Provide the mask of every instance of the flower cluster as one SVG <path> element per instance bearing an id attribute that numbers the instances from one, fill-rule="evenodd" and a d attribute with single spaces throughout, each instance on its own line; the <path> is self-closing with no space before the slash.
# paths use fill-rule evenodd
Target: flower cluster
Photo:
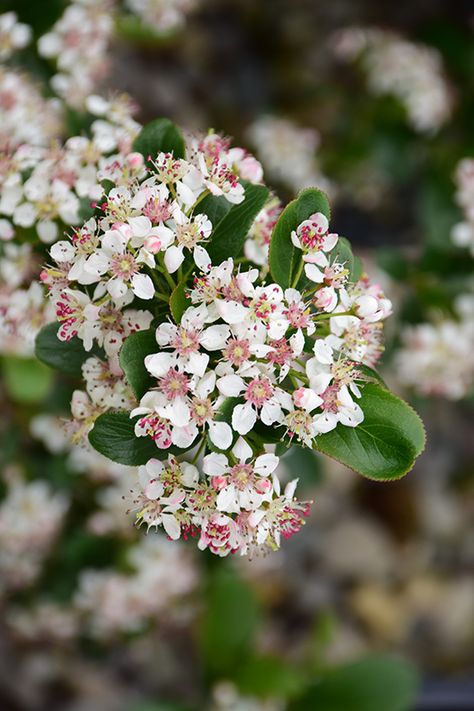
<path id="1" fill-rule="evenodd" d="M 345 61 L 360 60 L 367 77 L 369 88 L 376 95 L 393 95 L 404 105 L 410 123 L 417 132 L 432 134 L 437 132 L 449 119 L 452 109 L 452 91 L 443 74 L 441 55 L 434 49 L 421 44 L 411 42 L 394 32 L 376 28 L 350 27 L 338 32 L 332 39 L 333 50 L 337 57 Z"/>
<path id="2" fill-rule="evenodd" d="M 143 629 L 148 622 L 172 614 L 172 606 L 195 589 L 198 579 L 197 572 L 188 552 L 159 537 L 144 537 L 138 544 L 128 550 L 127 563 L 133 571 L 128 574 L 120 573 L 114 570 L 85 570 L 81 573 L 78 590 L 74 600 L 74 606 L 88 635 L 102 639 L 116 636 L 121 633 L 136 633 Z"/>
<path id="3" fill-rule="evenodd" d="M 270 178 L 287 187 L 295 193 L 306 187 L 317 185 L 329 193 L 333 192 L 333 187 L 320 169 L 317 158 L 317 151 L 320 141 L 319 133 L 315 129 L 301 128 L 288 119 L 269 116 L 264 116 L 257 119 L 247 130 L 247 137 L 250 143 L 256 147 L 257 153 L 263 164 L 266 172 Z"/>
<path id="4" fill-rule="evenodd" d="M 0 65 L 0 175 L 4 170 L 4 161 L 8 159 L 8 154 L 14 149 L 24 143 L 36 146 L 45 146 L 62 133 L 63 125 L 62 107 L 59 101 L 54 98 L 44 99 L 39 88 L 26 74 Z M 3 157 L 6 151 L 7 157 Z"/>
<path id="5" fill-rule="evenodd" d="M 0 61 L 4 61 L 10 58 L 15 51 L 22 49 L 30 43 L 31 35 L 31 28 L 27 25 L 18 22 L 17 16 L 15 12 L 8 12 L 0 15 Z"/>
<path id="6" fill-rule="evenodd" d="M 52 77 L 51 84 L 55 92 L 74 108 L 83 108 L 86 98 L 95 91 L 107 72 L 108 67 L 107 52 L 114 28 L 113 5 L 112 0 L 76 0 L 67 6 L 63 14 L 49 32 L 41 37 L 38 42 L 38 51 L 41 56 L 55 61 L 59 72 Z"/>
<path id="7" fill-rule="evenodd" d="M 110 101 L 93 96 L 88 99 L 88 107 L 91 113 L 100 116 L 91 124 L 91 137 L 75 136 L 68 139 L 64 145 L 54 144 L 47 147 L 36 146 L 25 143 L 13 151 L 4 153 L 0 162 L 0 239 L 11 239 L 15 234 L 15 228 L 30 228 L 34 226 L 41 241 L 49 244 L 56 240 L 61 227 L 77 224 L 81 221 L 81 213 L 90 209 L 90 201 L 103 193 L 98 180 L 101 171 L 122 170 L 123 154 L 130 151 L 131 144 L 140 127 L 131 117 L 132 106 L 126 97 L 119 97 Z M 107 122 L 102 117 L 105 111 L 110 112 Z"/>
<path id="8" fill-rule="evenodd" d="M 36 281 L 32 280 L 39 270 L 40 263 L 34 255 L 30 244 L 19 245 L 12 243 L 7 243 L 3 249 L 3 255 L 0 259 L 0 353 L 24 356 L 31 356 L 34 348 L 34 339 L 40 328 L 51 320 L 54 313 L 49 303 L 45 301 L 43 287 Z"/>
<path id="9" fill-rule="evenodd" d="M 101 171 L 110 188 L 98 201 L 97 214 L 67 240 L 56 241 L 50 252 L 57 265 L 44 271 L 60 325 L 58 336 L 64 342 L 77 335 L 88 352 L 95 343 L 104 349 L 107 360 L 91 355 L 82 366 L 86 391 L 75 391 L 72 403 L 75 441 L 83 439 L 99 415 L 110 409 L 129 410 L 136 436 L 155 443 L 158 455 L 139 471 L 140 485 L 132 499 L 138 522 L 155 527 L 162 526 L 170 538 L 199 537 L 199 546 L 219 555 L 279 547 L 281 537 L 287 538 L 301 528 L 310 506 L 294 499 L 296 480 L 283 489 L 275 472 L 279 460 L 268 446 L 266 432 L 275 431 L 280 440 L 314 447 L 315 439 L 339 425 L 355 428 L 365 417 L 358 401 L 368 376 L 365 366 L 374 366 L 382 352 L 381 323 L 392 309 L 378 285 L 371 285 L 366 276 L 354 279 L 345 258 L 340 256 L 338 235 L 330 231 L 328 220 L 322 212 L 312 213 L 291 232 L 291 245 L 301 263 L 289 289 L 265 280 L 257 268 L 237 265 L 231 257 L 214 266 L 206 248 L 214 226 L 205 211 L 206 198 L 222 198 L 232 207 L 245 199 L 241 176 L 255 183 L 262 180 L 261 168 L 254 158 L 213 133 L 205 137 L 188 139 L 187 160 L 162 151 L 146 163 L 139 153 L 124 155 L 121 168 Z M 122 344 L 135 331 L 149 328 L 155 318 L 157 350 L 147 355 L 141 365 L 155 383 L 134 407 L 132 392 L 123 375 L 118 357 Z M 247 255 L 255 234 L 269 232 L 280 208 L 273 199 L 255 218 L 244 245 Z M 176 292 L 177 278 L 189 282 L 180 295 L 188 305 L 168 318 L 169 291 Z M 196 446 L 196 466 L 178 457 Z M 165 464 L 157 459 L 169 455 Z"/>
<path id="10" fill-rule="evenodd" d="M 182 27 L 186 19 L 186 15 L 196 7 L 198 0 L 126 0 L 125 5 L 134 15 L 138 17 L 145 26 L 160 34 L 174 31 Z"/>
<path id="11" fill-rule="evenodd" d="M 8 492 L 0 506 L 0 592 L 11 589 L 20 589 L 31 584 L 40 572 L 45 558 L 48 554 L 59 532 L 69 504 L 62 495 L 53 493 L 48 484 L 42 481 L 26 482 L 17 471 L 11 471 L 8 477 Z"/>
<path id="12" fill-rule="evenodd" d="M 464 220 L 456 224 L 453 228 L 451 236 L 453 241 L 457 246 L 468 248 L 474 258 L 474 159 L 470 158 L 465 158 L 459 162 L 456 170 L 455 179 L 457 188 L 456 195 L 456 200 L 464 215 Z"/>
<path id="13" fill-rule="evenodd" d="M 424 323 L 404 329 L 403 338 L 403 346 L 397 354 L 396 364 L 398 377 L 401 382 L 425 395 L 439 396 L 455 400 L 465 397 L 471 392 L 474 384 L 474 297 L 470 294 L 458 298 L 455 305 L 458 320 L 450 319 L 441 320 L 437 323 Z"/>

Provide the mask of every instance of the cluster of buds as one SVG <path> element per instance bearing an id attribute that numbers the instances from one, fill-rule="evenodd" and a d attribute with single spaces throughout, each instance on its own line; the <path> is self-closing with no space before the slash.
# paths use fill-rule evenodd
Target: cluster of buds
<path id="1" fill-rule="evenodd" d="M 198 536 L 199 546 L 220 555 L 278 548 L 281 540 L 300 530 L 310 506 L 294 499 L 296 480 L 282 488 L 275 471 L 279 462 L 270 442 L 281 441 L 313 447 L 318 436 L 340 425 L 355 428 L 365 419 L 359 400 L 367 375 L 366 366 L 373 366 L 382 352 L 381 324 L 392 308 L 378 286 L 370 284 L 366 276 L 350 280 L 350 268 L 338 254 L 339 236 L 329 230 L 328 218 L 321 212 L 311 214 L 291 231 L 291 244 L 302 263 L 291 287 L 285 289 L 269 280 L 247 259 L 227 259 L 214 265 L 207 249 L 214 226 L 204 208 L 215 196 L 236 207 L 246 198 L 242 178 L 257 184 L 263 177 L 257 160 L 214 133 L 189 140 L 186 160 L 164 151 L 146 160 L 137 152 L 124 156 L 121 168 L 101 171 L 109 189 L 98 201 L 97 214 L 67 239 L 54 243 L 50 253 L 56 264 L 43 272 L 60 325 L 57 337 L 66 342 L 77 335 L 88 352 L 95 345 L 104 349 L 105 358 L 91 355 L 82 367 L 87 392 L 75 391 L 72 407 L 77 440 L 86 434 L 100 414 L 113 409 L 127 410 L 134 421 L 135 436 L 156 445 L 157 456 L 140 469 L 140 488 L 132 494 L 138 522 L 155 527 L 162 526 L 171 539 Z M 154 383 L 137 404 L 121 369 L 120 350 L 134 331 L 149 329 L 153 321 L 157 346 L 139 364 Z M 167 306 L 179 283 L 183 284 L 182 294 L 185 304 L 179 315 Z M 260 211 L 248 234 L 253 234 L 265 220 Z M 185 453 L 195 447 L 194 464 L 187 461 Z"/>
<path id="2" fill-rule="evenodd" d="M 441 55 L 436 49 L 417 43 L 413 43 L 394 32 L 377 28 L 351 27 L 338 31 L 332 39 L 333 50 L 337 57 L 345 61 L 360 61 L 366 74 L 369 88 L 375 95 L 393 95 L 404 105 L 410 123 L 414 130 L 421 133 L 434 134 L 444 125 L 451 115 L 453 102 L 451 89 L 444 75 Z"/>
<path id="3" fill-rule="evenodd" d="M 135 545 L 129 548 L 126 561 L 129 569 L 128 575 L 112 569 L 100 570 L 83 570 L 80 576 L 78 589 L 74 597 L 73 608 L 78 616 L 81 627 L 85 634 L 102 640 L 113 638 L 124 633 L 136 633 L 142 631 L 149 623 L 173 614 L 173 605 L 182 603 L 183 598 L 193 592 L 198 582 L 198 574 L 190 553 L 180 546 L 175 546 L 163 539 L 151 536 L 143 538 Z"/>
<path id="4" fill-rule="evenodd" d="M 86 98 L 95 91 L 108 72 L 108 62 L 107 53 L 114 29 L 113 4 L 111 0 L 76 0 L 67 6 L 63 14 L 47 34 L 43 35 L 38 42 L 38 51 L 41 57 L 55 61 L 58 71 L 51 80 L 52 89 L 68 104 L 77 109 L 83 108 Z"/>
<path id="5" fill-rule="evenodd" d="M 41 241 L 50 244 L 56 240 L 61 228 L 80 223 L 81 211 L 90 209 L 90 200 L 101 195 L 102 189 L 98 182 L 101 171 L 118 170 L 123 163 L 125 154 L 130 151 L 131 144 L 140 127 L 131 116 L 133 108 L 126 97 L 119 97 L 110 101 L 93 96 L 88 99 L 88 107 L 91 113 L 100 116 L 91 124 L 91 137 L 77 136 L 69 138 L 64 145 L 56 144 L 45 147 L 24 143 L 15 150 L 3 154 L 0 163 L 0 238 L 4 240 L 13 238 L 16 228 L 25 229 L 34 227 Z M 105 110 L 111 115 L 106 122 L 102 117 Z"/>
<path id="6" fill-rule="evenodd" d="M 44 560 L 51 550 L 59 533 L 69 504 L 63 495 L 52 492 L 50 486 L 43 481 L 26 482 L 18 471 L 5 471 L 8 487 L 8 491 L 0 506 L 0 594 L 9 590 L 21 589 L 30 585 L 41 572 Z"/>
<path id="7" fill-rule="evenodd" d="M 470 158 L 465 158 L 459 162 L 456 170 L 455 179 L 457 189 L 456 192 L 456 200 L 463 213 L 464 219 L 453 227 L 452 234 L 452 240 L 457 246 L 468 248 L 474 258 L 474 159 Z"/>
<path id="8" fill-rule="evenodd" d="M 329 193 L 333 192 L 333 187 L 327 178 L 322 172 L 318 162 L 317 153 L 320 142 L 320 135 L 315 129 L 300 127 L 287 118 L 268 116 L 262 116 L 254 121 L 247 130 L 247 136 L 250 143 L 256 147 L 257 153 L 263 164 L 267 175 L 273 180 L 285 186 L 295 193 L 306 187 L 317 185 Z"/>
<path id="9" fill-rule="evenodd" d="M 0 15 L 0 61 L 8 60 L 15 52 L 22 49 L 27 46 L 31 39 L 31 29 L 28 25 L 18 22 L 18 18 L 15 12 L 8 12 Z"/>
<path id="10" fill-rule="evenodd" d="M 126 0 L 125 5 L 127 9 L 137 17 L 145 27 L 152 29 L 155 33 L 160 34 L 172 32 L 181 28 L 184 24 L 186 20 L 186 16 L 197 6 L 199 0 Z"/>
<path id="11" fill-rule="evenodd" d="M 472 390 L 474 383 L 474 298 L 472 294 L 466 294 L 456 299 L 455 308 L 457 320 L 451 318 L 432 323 L 422 323 L 405 329 L 402 335 L 402 347 L 397 354 L 396 364 L 398 379 L 404 384 L 424 395 L 435 396 L 456 400 L 466 397 Z"/>

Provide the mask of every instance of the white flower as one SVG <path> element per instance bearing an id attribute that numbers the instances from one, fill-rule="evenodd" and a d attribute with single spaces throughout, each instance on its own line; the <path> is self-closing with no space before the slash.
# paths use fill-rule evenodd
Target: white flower
<path id="1" fill-rule="evenodd" d="M 279 464 L 279 458 L 272 454 L 263 454 L 259 456 L 252 462 L 248 463 L 252 456 L 252 450 L 243 439 L 239 439 L 231 451 L 236 463 L 229 462 L 228 458 L 223 454 L 212 453 L 203 458 L 203 470 L 211 479 L 212 486 L 219 492 L 216 501 L 216 506 L 219 511 L 230 513 L 238 513 L 242 510 L 253 510 L 259 507 L 265 501 L 270 501 L 273 493 L 273 484 L 269 478 Z"/>

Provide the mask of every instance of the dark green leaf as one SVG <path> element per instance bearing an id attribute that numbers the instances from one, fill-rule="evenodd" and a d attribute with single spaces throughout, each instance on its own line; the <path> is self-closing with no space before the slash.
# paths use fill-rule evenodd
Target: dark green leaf
<path id="1" fill-rule="evenodd" d="M 290 704 L 289 711 L 313 711 L 317 709 L 323 711 L 413 711 L 419 682 L 417 672 L 408 662 L 387 656 L 378 656 L 368 658 L 328 672 L 300 699 Z"/>
<path id="2" fill-rule="evenodd" d="M 244 201 L 237 205 L 233 205 L 214 229 L 207 248 L 213 264 L 218 264 L 230 257 L 236 258 L 242 253 L 242 249 L 249 230 L 256 216 L 264 206 L 270 191 L 264 186 L 260 185 L 246 184 Z"/>
<path id="3" fill-rule="evenodd" d="M 348 278 L 350 282 L 356 282 L 360 277 L 362 273 L 362 263 L 360 259 L 354 256 L 350 242 L 344 237 L 340 237 L 334 249 L 330 252 L 329 259 L 331 264 L 337 262 L 344 265 L 345 268 L 349 270 L 349 276 Z"/>
<path id="4" fill-rule="evenodd" d="M 205 598 L 206 608 L 200 626 L 200 645 L 206 666 L 210 673 L 217 676 L 225 675 L 234 676 L 237 667 L 249 654 L 259 618 L 259 608 L 252 592 L 247 584 L 242 581 L 230 567 L 220 563 L 209 576 Z"/>
<path id="5" fill-rule="evenodd" d="M 131 334 L 124 342 L 120 354 L 120 364 L 128 382 L 139 400 L 153 385 L 156 385 L 156 380 L 147 371 L 144 364 L 144 360 L 146 356 L 159 350 L 155 335 L 156 329 L 148 329 Z"/>
<path id="6" fill-rule="evenodd" d="M 322 481 L 323 475 L 321 465 L 321 457 L 315 452 L 311 448 L 292 445 L 283 455 L 284 456 L 283 463 L 285 467 L 291 474 L 291 478 L 298 477 L 299 481 L 299 487 L 311 486 Z"/>
<path id="7" fill-rule="evenodd" d="M 147 162 L 150 156 L 154 160 L 159 152 L 172 153 L 177 158 L 185 158 L 185 143 L 182 135 L 179 129 L 169 120 L 165 118 L 158 118 L 145 125 L 133 142 L 133 150 L 142 154 Z"/>
<path id="8" fill-rule="evenodd" d="M 89 441 L 96 450 L 113 461 L 130 466 L 136 466 L 144 464 L 151 458 L 163 460 L 167 458 L 169 454 L 177 454 L 187 451 L 173 446 L 167 449 L 159 449 L 150 437 L 135 437 L 134 427 L 138 417 L 131 419 L 128 412 L 107 412 L 97 418 L 93 428 L 89 434 Z"/>
<path id="9" fill-rule="evenodd" d="M 315 441 L 315 448 L 370 479 L 383 480 L 397 479 L 403 476 L 412 468 L 415 461 L 424 448 L 425 442 L 425 434 L 423 425 L 418 415 L 408 404 L 380 385 L 368 382 L 363 388 L 361 397 L 358 401 L 364 413 L 364 421 L 355 428 L 338 424 L 333 431 L 318 436 Z"/>
<path id="10" fill-rule="evenodd" d="M 60 325 L 54 322 L 43 327 L 38 334 L 35 341 L 35 355 L 42 362 L 52 368 L 72 376 L 80 377 L 82 373 L 81 368 L 85 360 L 92 355 L 97 355 L 101 353 L 100 349 L 95 348 L 90 352 L 86 352 L 81 341 L 78 337 L 74 337 L 69 341 L 62 341 L 56 336 Z"/>
<path id="11" fill-rule="evenodd" d="M 357 370 L 361 372 L 366 379 L 370 382 L 375 382 L 387 389 L 387 385 L 386 384 L 378 372 L 368 366 L 361 364 L 357 364 Z"/>
<path id="12" fill-rule="evenodd" d="M 3 369 L 4 382 L 6 390 L 9 395 L 14 401 L 22 403 L 36 403 L 42 401 L 49 393 L 53 384 L 53 373 L 40 362 L 34 359 L 11 356 L 7 356 L 3 358 Z"/>
<path id="13" fill-rule="evenodd" d="M 273 231 L 270 244 L 269 261 L 272 278 L 283 288 L 287 288 L 292 285 L 300 268 L 302 256 L 302 252 L 291 243 L 291 234 L 301 222 L 307 219 L 316 212 L 321 212 L 330 220 L 330 207 L 325 193 L 315 188 L 309 188 L 300 192 L 299 196 L 288 205 L 282 213 Z M 304 276 L 301 281 L 305 280 Z"/>
<path id="14" fill-rule="evenodd" d="M 246 658 L 243 664 L 239 669 L 235 681 L 240 691 L 246 694 L 258 697 L 286 698 L 293 697 L 301 691 L 306 680 L 302 673 L 275 657 L 263 656 Z"/>
<path id="15" fill-rule="evenodd" d="M 212 223 L 214 230 L 220 222 L 232 208 L 232 204 L 223 196 L 216 196 L 209 194 L 203 198 L 196 208 L 196 214 L 205 214 Z"/>
<path id="16" fill-rule="evenodd" d="M 175 288 L 171 294 L 169 302 L 171 313 L 176 323 L 179 324 L 182 316 L 185 311 L 191 304 L 191 303 L 186 294 L 186 283 L 181 281 Z"/>

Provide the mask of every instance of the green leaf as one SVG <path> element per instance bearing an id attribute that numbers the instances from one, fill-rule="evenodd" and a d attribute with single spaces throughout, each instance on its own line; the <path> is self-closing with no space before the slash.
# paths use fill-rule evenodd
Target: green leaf
<path id="1" fill-rule="evenodd" d="M 209 194 L 204 197 L 199 203 L 195 210 L 196 214 L 206 214 L 215 229 L 216 227 L 232 208 L 232 204 L 223 196 L 216 196 Z"/>
<path id="2" fill-rule="evenodd" d="M 35 341 L 35 354 L 38 360 L 52 368 L 61 372 L 72 376 L 81 377 L 82 373 L 81 368 L 85 360 L 93 355 L 98 355 L 102 352 L 97 347 L 88 352 L 85 351 L 83 343 L 77 336 L 68 341 L 62 341 L 56 336 L 60 325 L 56 323 L 50 323 L 43 327 L 38 334 Z"/>
<path id="3" fill-rule="evenodd" d="M 313 711 L 317 709 L 323 711 L 413 711 L 419 684 L 417 672 L 408 662 L 387 655 L 385 656 L 370 657 L 328 672 L 300 699 L 290 704 L 289 711 Z"/>
<path id="4" fill-rule="evenodd" d="M 159 350 L 155 335 L 155 329 L 147 329 L 130 335 L 125 341 L 120 352 L 120 364 L 127 380 L 139 400 L 152 386 L 156 384 L 156 380 L 147 371 L 144 364 L 144 360 L 146 356 Z"/>
<path id="5" fill-rule="evenodd" d="M 349 271 L 349 282 L 357 282 L 362 273 L 362 263 L 360 259 L 353 254 L 350 242 L 344 237 L 340 236 L 336 245 L 330 253 L 329 258 L 331 264 L 337 261 L 339 263 L 344 265 Z"/>
<path id="6" fill-rule="evenodd" d="M 307 219 L 315 212 L 321 212 L 330 220 L 330 209 L 327 197 L 323 192 L 315 188 L 309 188 L 300 192 L 297 198 L 290 203 L 282 213 L 273 231 L 270 243 L 269 262 L 272 277 L 283 289 L 291 286 L 299 271 L 303 253 L 291 243 L 291 234 L 301 222 Z"/>
<path id="7" fill-rule="evenodd" d="M 207 248 L 213 264 L 218 264 L 230 257 L 237 258 L 242 252 L 243 246 L 249 230 L 256 216 L 264 206 L 270 192 L 264 185 L 255 185 L 247 183 L 245 187 L 245 200 L 237 205 L 233 205 L 214 228 L 211 238 Z"/>
<path id="8" fill-rule="evenodd" d="M 235 681 L 239 689 L 242 693 L 258 697 L 286 698 L 293 697 L 300 692 L 305 684 L 306 679 L 302 673 L 276 657 L 267 656 L 245 658 L 243 665 L 238 670 Z"/>
<path id="9" fill-rule="evenodd" d="M 3 370 L 4 382 L 7 393 L 14 401 L 21 403 L 34 403 L 41 402 L 49 393 L 53 384 L 53 373 L 41 363 L 34 359 L 9 356 L 3 357 Z"/>
<path id="10" fill-rule="evenodd" d="M 314 487 L 314 483 L 319 484 L 323 481 L 323 473 L 321 463 L 321 458 L 318 453 L 307 447 L 292 445 L 288 449 L 278 456 L 284 456 L 282 462 L 287 471 L 290 472 L 292 477 L 298 477 L 299 481 L 298 487 Z"/>
<path id="11" fill-rule="evenodd" d="M 130 418 L 128 412 L 107 412 L 98 417 L 89 435 L 89 441 L 96 450 L 113 461 L 130 466 L 136 466 L 144 464 L 151 458 L 162 460 L 167 459 L 170 454 L 182 454 L 192 447 L 185 449 L 172 446 L 167 449 L 159 449 L 150 437 L 135 437 L 134 428 L 139 417 Z"/>
<path id="12" fill-rule="evenodd" d="M 375 382 L 382 386 L 386 389 L 388 389 L 386 383 L 378 372 L 372 368 L 363 364 L 357 364 L 357 370 L 361 372 L 366 379 L 370 382 Z"/>
<path id="13" fill-rule="evenodd" d="M 412 467 L 417 457 L 423 451 L 425 443 L 425 431 L 421 420 L 417 414 L 408 404 L 380 385 L 368 382 L 362 389 L 362 395 L 358 402 L 364 412 L 364 421 L 355 428 L 339 425 L 332 431 L 318 436 L 315 441 L 315 448 L 368 478 L 382 481 L 402 478 Z"/>
<path id="14" fill-rule="evenodd" d="M 186 283 L 183 281 L 177 285 L 171 294 L 169 302 L 171 313 L 176 323 L 179 324 L 182 316 L 185 311 L 191 304 L 191 303 L 186 294 Z"/>
<path id="15" fill-rule="evenodd" d="M 134 427 L 138 417 L 131 419 L 128 412 L 107 412 L 98 417 L 89 435 L 89 440 L 91 444 L 97 451 L 113 461 L 130 466 L 136 466 L 144 464 L 151 458 L 163 460 L 171 453 L 184 452 L 185 450 L 172 447 L 165 450 L 159 449 L 150 437 L 135 437 Z"/>
<path id="16" fill-rule="evenodd" d="M 237 576 L 231 568 L 221 562 L 208 576 L 205 598 L 206 606 L 199 628 L 199 643 L 206 667 L 212 676 L 234 676 L 237 666 L 249 655 L 259 619 L 259 606 L 249 586 Z"/>
<path id="17" fill-rule="evenodd" d="M 175 158 L 185 158 L 185 143 L 182 135 L 179 129 L 169 120 L 165 118 L 158 118 L 145 125 L 133 142 L 133 150 L 142 154 L 147 162 L 150 155 L 154 160 L 159 152 L 173 153 Z"/>

